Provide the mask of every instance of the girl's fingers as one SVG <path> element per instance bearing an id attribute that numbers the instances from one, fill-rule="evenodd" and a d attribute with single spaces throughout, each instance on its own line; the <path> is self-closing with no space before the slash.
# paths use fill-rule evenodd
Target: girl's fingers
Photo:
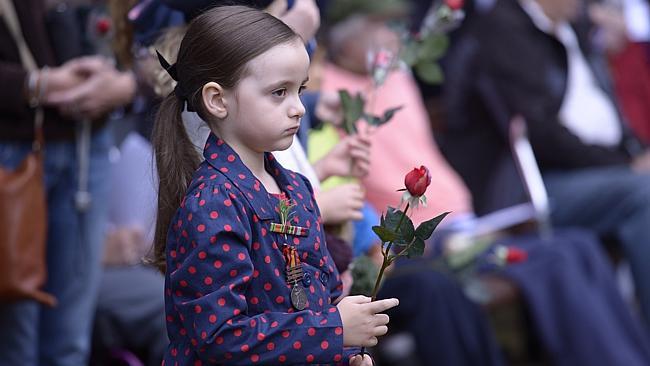
<path id="1" fill-rule="evenodd" d="M 363 346 L 366 347 L 373 347 L 377 345 L 378 343 L 378 338 L 376 337 L 371 337 L 371 338 L 367 340 Z"/>
<path id="2" fill-rule="evenodd" d="M 374 327 L 373 334 L 376 338 L 377 337 L 385 335 L 388 331 L 388 327 L 386 325 L 382 325 L 375 328 Z"/>
<path id="3" fill-rule="evenodd" d="M 398 305 L 399 304 L 399 300 L 395 298 L 385 299 L 372 302 L 363 306 L 373 314 L 381 313 L 385 311 Z"/>
<path id="4" fill-rule="evenodd" d="M 388 315 L 386 314 L 375 314 L 374 318 L 375 322 L 375 324 L 379 325 L 381 325 L 379 326 L 388 324 L 390 319 Z"/>

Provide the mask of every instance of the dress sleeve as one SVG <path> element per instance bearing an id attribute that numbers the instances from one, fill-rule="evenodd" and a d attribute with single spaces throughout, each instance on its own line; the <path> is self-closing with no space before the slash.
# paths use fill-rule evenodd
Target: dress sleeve
<path id="1" fill-rule="evenodd" d="M 198 356 L 206 362 L 233 365 L 263 365 L 348 362 L 344 358 L 341 318 L 336 307 L 331 307 L 321 313 L 306 310 L 292 313 L 280 312 L 270 312 L 249 315 L 247 305 L 249 301 L 247 290 L 253 277 L 254 267 L 250 256 L 251 242 L 251 226 L 255 224 L 249 218 L 250 209 L 245 203 L 244 198 L 219 186 L 205 188 L 187 197 L 172 230 L 168 244 L 168 257 L 173 258 L 169 263 L 174 268 L 169 275 L 169 285 L 174 307 L 182 325 L 181 335 L 186 337 Z M 290 302 L 288 298 L 278 295 L 274 300 L 279 303 Z"/>

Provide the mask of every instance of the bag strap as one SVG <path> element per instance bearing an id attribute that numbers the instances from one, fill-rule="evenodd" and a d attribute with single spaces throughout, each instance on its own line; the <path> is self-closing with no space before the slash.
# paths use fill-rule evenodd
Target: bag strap
<path id="1" fill-rule="evenodd" d="M 21 29 L 19 20 L 12 0 L 0 0 L 0 15 L 7 26 L 18 48 L 22 64 L 25 69 L 30 72 L 34 72 L 38 70 L 37 64 L 25 40 Z M 34 151 L 40 152 L 44 143 L 44 136 L 43 129 L 44 113 L 42 107 L 38 106 L 35 109 L 34 123 L 35 135 L 33 146 Z"/>

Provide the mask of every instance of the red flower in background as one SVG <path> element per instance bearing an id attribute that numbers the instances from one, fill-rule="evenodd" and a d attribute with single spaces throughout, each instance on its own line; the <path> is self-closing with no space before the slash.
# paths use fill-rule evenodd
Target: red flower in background
<path id="1" fill-rule="evenodd" d="M 458 10 L 464 7 L 464 0 L 445 0 L 445 4 L 451 9 L 454 10 Z"/>
<path id="2" fill-rule="evenodd" d="M 526 250 L 522 249 L 512 246 L 498 245 L 495 250 L 495 261 L 494 263 L 501 266 L 506 265 L 519 263 L 524 262 L 528 259 L 528 254 Z"/>
<path id="3" fill-rule="evenodd" d="M 405 176 L 405 186 L 407 190 L 412 197 L 418 197 L 423 196 L 431 182 L 431 176 L 429 170 L 424 165 L 419 168 L 415 168 L 411 171 Z"/>
<path id="4" fill-rule="evenodd" d="M 508 247 L 508 249 L 505 260 L 507 264 L 521 263 L 527 260 L 528 256 L 527 252 L 521 249 L 514 247 Z"/>
<path id="5" fill-rule="evenodd" d="M 100 35 L 105 35 L 110 31 L 111 27 L 111 22 L 110 18 L 106 17 L 102 17 L 97 20 L 96 25 L 96 32 Z"/>

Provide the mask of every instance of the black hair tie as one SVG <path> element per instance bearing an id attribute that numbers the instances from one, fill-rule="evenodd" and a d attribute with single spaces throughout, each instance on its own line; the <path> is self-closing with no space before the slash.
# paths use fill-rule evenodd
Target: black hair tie
<path id="1" fill-rule="evenodd" d="M 161 66 L 169 75 L 175 82 L 176 80 L 176 85 L 174 89 L 174 93 L 178 99 L 182 101 L 187 102 L 187 110 L 192 112 L 196 111 L 192 107 L 189 98 L 189 93 L 185 90 L 181 84 L 178 79 L 177 66 L 177 62 L 172 65 L 162 56 L 158 50 L 156 50 L 157 57 L 159 62 Z"/>

